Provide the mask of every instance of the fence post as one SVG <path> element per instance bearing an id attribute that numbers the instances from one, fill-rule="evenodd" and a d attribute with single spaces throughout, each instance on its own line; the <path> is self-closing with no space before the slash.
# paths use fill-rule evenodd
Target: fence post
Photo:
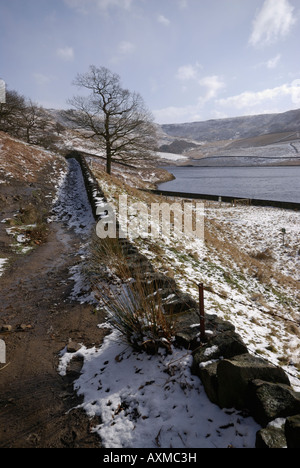
<path id="1" fill-rule="evenodd" d="M 203 283 L 200 283 L 199 286 L 199 300 L 200 320 L 200 338 L 201 342 L 205 342 L 207 341 L 206 337 L 205 322 L 205 317 L 204 298 L 204 287 Z"/>

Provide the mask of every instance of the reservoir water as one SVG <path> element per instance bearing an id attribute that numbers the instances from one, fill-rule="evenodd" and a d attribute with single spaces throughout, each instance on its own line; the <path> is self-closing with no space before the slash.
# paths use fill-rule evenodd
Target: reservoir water
<path id="1" fill-rule="evenodd" d="M 158 185 L 160 190 L 210 195 L 225 196 L 240 198 L 246 198 L 275 201 L 300 203 L 300 166 L 255 167 L 184 167 L 170 166 L 165 168 L 175 176 L 175 180 Z"/>

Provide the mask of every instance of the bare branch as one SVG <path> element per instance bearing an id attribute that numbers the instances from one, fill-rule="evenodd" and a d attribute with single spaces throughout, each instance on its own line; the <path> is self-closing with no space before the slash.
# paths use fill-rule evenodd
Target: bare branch
<path id="1" fill-rule="evenodd" d="M 125 161 L 140 160 L 153 158 L 157 140 L 156 135 L 156 128 L 153 122 L 153 118 L 140 95 L 122 88 L 119 75 L 113 73 L 104 67 L 98 68 L 91 66 L 88 73 L 77 76 L 74 83 L 78 87 L 87 89 L 91 92 L 88 97 L 76 96 L 68 101 L 77 111 L 73 116 L 74 120 L 79 127 L 89 132 L 88 137 L 96 139 L 101 147 L 104 144 L 106 150 L 107 172 L 111 174 L 111 165 L 112 159 Z"/>

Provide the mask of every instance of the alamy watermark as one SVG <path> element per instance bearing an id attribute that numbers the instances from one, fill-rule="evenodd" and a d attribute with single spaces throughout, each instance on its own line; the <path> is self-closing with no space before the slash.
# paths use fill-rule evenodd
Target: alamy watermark
<path id="1" fill-rule="evenodd" d="M 6 345 L 4 341 L 0 339 L 0 364 L 6 364 Z"/>
<path id="2" fill-rule="evenodd" d="M 0 104 L 5 104 L 6 102 L 6 85 L 4 81 L 0 79 Z"/>
<path id="3" fill-rule="evenodd" d="M 149 205 L 143 202 L 129 203 L 127 195 L 120 195 L 117 210 L 110 203 L 102 203 L 97 209 L 97 214 L 99 218 L 96 229 L 97 236 L 102 239 L 109 238 L 133 239 L 140 238 L 152 238 L 169 237 L 173 234 L 177 239 L 186 236 L 199 239 L 204 240 L 204 203 L 199 203 L 187 202 L 181 203 L 177 202 L 171 203 L 152 203 Z"/>

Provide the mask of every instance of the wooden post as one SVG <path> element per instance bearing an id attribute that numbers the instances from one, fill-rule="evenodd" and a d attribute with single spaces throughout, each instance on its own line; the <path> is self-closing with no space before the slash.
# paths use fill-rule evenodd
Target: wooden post
<path id="1" fill-rule="evenodd" d="M 205 322 L 205 318 L 204 299 L 204 287 L 203 283 L 200 283 L 199 286 L 199 300 L 200 320 L 200 338 L 201 342 L 206 342 Z"/>

